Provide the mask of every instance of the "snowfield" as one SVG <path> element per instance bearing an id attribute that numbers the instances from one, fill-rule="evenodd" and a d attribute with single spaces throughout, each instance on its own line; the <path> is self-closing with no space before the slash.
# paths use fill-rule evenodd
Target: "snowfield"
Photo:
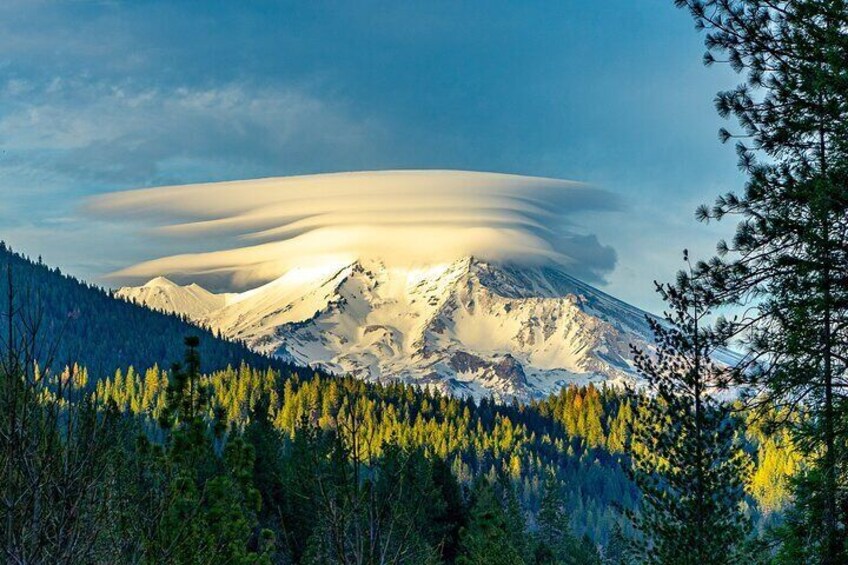
<path id="1" fill-rule="evenodd" d="M 275 281 L 242 293 L 214 294 L 195 284 L 180 286 L 160 276 L 141 287 L 124 287 L 117 295 L 160 310 L 179 313 L 246 343 L 256 350 L 371 381 L 398 380 L 458 395 L 525 400 L 545 396 L 570 383 L 606 382 L 617 386 L 636 379 L 630 360 L 629 345 L 648 346 L 650 331 L 643 312 L 573 278 L 555 263 L 529 267 L 486 262 L 467 257 L 453 262 L 412 268 L 388 266 L 376 260 L 291 270 Z"/>

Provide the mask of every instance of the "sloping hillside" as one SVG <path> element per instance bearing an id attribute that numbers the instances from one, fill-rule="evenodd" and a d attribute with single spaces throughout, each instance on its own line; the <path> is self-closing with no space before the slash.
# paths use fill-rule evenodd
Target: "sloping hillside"
<path id="1" fill-rule="evenodd" d="M 38 326 L 38 346 L 33 355 L 39 363 L 57 368 L 74 363 L 86 366 L 92 376 L 101 376 L 129 366 L 148 367 L 154 364 L 167 367 L 183 357 L 183 339 L 187 334 L 200 336 L 204 370 L 215 370 L 246 362 L 256 366 L 273 366 L 280 369 L 289 368 L 283 361 L 266 357 L 251 351 L 241 343 L 222 339 L 211 331 L 197 326 L 181 316 L 159 312 L 115 298 L 112 293 L 85 283 L 15 252 L 0 241 L 0 271 L 2 275 L 0 298 L 0 318 L 3 328 L 0 344 L 4 350 L 8 341 L 9 287 L 11 282 L 17 339 L 31 332 L 30 328 Z"/>

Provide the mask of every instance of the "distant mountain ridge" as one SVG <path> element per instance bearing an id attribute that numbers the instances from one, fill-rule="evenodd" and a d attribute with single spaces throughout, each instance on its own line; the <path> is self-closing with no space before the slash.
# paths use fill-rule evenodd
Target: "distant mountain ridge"
<path id="1" fill-rule="evenodd" d="M 487 262 L 470 256 L 453 262 L 414 268 L 388 266 L 377 260 L 328 265 L 320 269 L 294 269 L 274 281 L 244 293 L 214 294 L 196 285 L 181 286 L 160 277 L 143 286 L 119 289 L 117 296 L 166 311 L 178 312 L 229 337 L 243 341 L 256 351 L 373 381 L 397 379 L 449 393 L 479 397 L 491 395 L 501 400 L 540 398 L 572 383 L 603 382 L 622 384 L 637 378 L 630 362 L 630 344 L 649 346 L 652 340 L 645 313 L 572 277 L 556 264 L 525 266 Z"/>
<path id="2" fill-rule="evenodd" d="M 15 298 L 15 311 L 20 310 L 24 316 L 38 316 L 40 327 L 37 338 L 39 346 L 36 359 L 42 367 L 48 363 L 52 369 L 61 369 L 67 365 L 78 364 L 87 368 L 93 380 L 131 366 L 140 369 L 158 365 L 165 368 L 182 361 L 184 354 L 183 338 L 188 335 L 199 336 L 203 369 L 212 371 L 246 362 L 258 367 L 269 366 L 289 369 L 283 360 L 266 357 L 248 348 L 243 344 L 220 338 L 211 330 L 199 327 L 180 314 L 166 314 L 119 299 L 101 288 L 87 284 L 13 251 L 0 241 L 0 316 L 4 329 L 2 344 L 7 341 L 6 323 L 10 309 L 7 290 L 8 282 L 7 273 L 11 270 Z M 191 294 L 191 287 L 185 287 L 183 294 Z M 198 300 L 205 296 L 204 292 L 197 291 Z"/>

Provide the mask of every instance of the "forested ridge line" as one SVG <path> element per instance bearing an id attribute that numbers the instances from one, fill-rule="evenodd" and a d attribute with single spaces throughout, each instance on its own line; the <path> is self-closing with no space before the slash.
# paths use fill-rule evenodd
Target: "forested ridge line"
<path id="1" fill-rule="evenodd" d="M 4 288 L 11 286 L 18 295 L 11 298 L 7 292 L 0 293 L 0 312 L 9 313 L 11 300 L 19 303 L 17 307 L 28 325 L 38 324 L 40 337 L 36 360 L 54 370 L 76 363 L 95 373 L 110 373 L 120 367 L 157 365 L 167 367 L 182 356 L 182 340 L 185 335 L 196 335 L 202 337 L 203 370 L 223 369 L 228 365 L 236 366 L 244 360 L 257 367 L 271 366 L 281 370 L 288 370 L 290 365 L 279 359 L 256 354 L 242 343 L 230 340 L 207 328 L 199 327 L 183 316 L 159 312 L 116 298 L 113 292 L 79 280 L 43 263 L 40 258 L 34 260 L 14 251 L 0 240 L 0 265 Z"/>

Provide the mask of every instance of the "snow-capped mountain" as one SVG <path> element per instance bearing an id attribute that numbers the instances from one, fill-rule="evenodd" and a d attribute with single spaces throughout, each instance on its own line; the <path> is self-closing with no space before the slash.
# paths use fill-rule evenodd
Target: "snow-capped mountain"
<path id="1" fill-rule="evenodd" d="M 183 287 L 159 276 L 143 286 L 122 288 L 117 295 L 158 309 L 182 313 L 233 338 L 244 340 L 254 349 L 369 380 L 400 380 L 456 394 L 526 399 L 546 395 L 567 384 L 605 381 L 619 384 L 636 377 L 629 362 L 629 344 L 644 345 L 651 339 L 645 313 L 569 276 L 555 263 L 531 267 L 485 262 L 469 257 L 454 262 L 417 268 L 388 266 L 378 261 L 359 261 L 313 269 L 293 269 L 277 280 L 243 293 L 214 294 L 194 284 Z"/>
<path id="2" fill-rule="evenodd" d="M 141 287 L 120 289 L 117 294 L 124 298 L 130 298 L 134 301 L 148 306 L 153 309 L 183 314 L 194 320 L 199 320 L 225 306 L 230 295 L 212 293 L 196 284 L 181 286 L 162 276 L 153 279 Z"/>

